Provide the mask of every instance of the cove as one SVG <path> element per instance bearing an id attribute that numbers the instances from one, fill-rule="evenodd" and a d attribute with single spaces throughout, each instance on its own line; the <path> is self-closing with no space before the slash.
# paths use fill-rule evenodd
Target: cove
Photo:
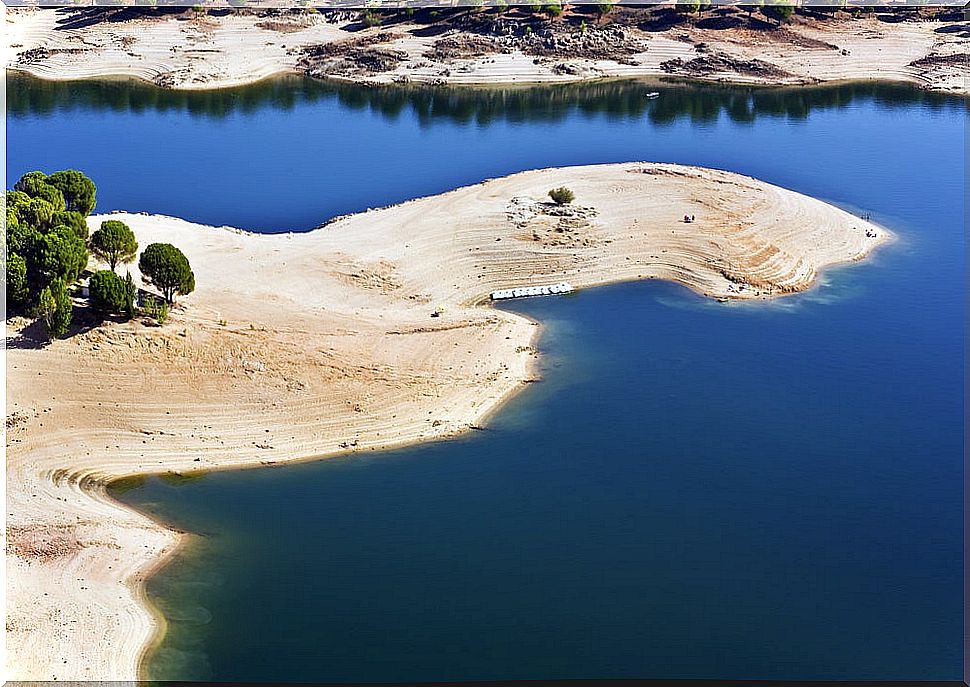
<path id="1" fill-rule="evenodd" d="M 451 441 L 273 469 L 127 480 L 111 492 L 126 503 L 193 534 L 189 545 L 147 585 L 149 596 L 166 618 L 169 632 L 145 662 L 148 679 L 359 681 L 610 677 L 780 679 L 959 679 L 961 670 L 963 417 L 964 135 L 967 102 L 894 86 L 865 84 L 800 90 L 615 83 L 564 88 L 487 90 L 352 89 L 291 79 L 218 94 L 171 94 L 128 83 L 47 84 L 26 80 L 8 84 L 10 177 L 32 168 L 86 167 L 99 185 L 99 209 L 144 210 L 268 231 L 307 229 L 333 216 L 528 168 L 637 159 L 684 162 L 739 171 L 871 214 L 900 237 L 868 263 L 830 271 L 813 292 L 766 304 L 720 305 L 663 283 L 623 284 L 510 306 L 542 323 L 541 381 L 514 397 L 481 430 Z M 656 102 L 636 94 L 664 89 Z"/>
<path id="2" fill-rule="evenodd" d="M 542 381 L 515 398 L 482 430 L 453 441 L 376 454 L 368 453 L 276 469 L 216 473 L 189 478 L 150 477 L 120 499 L 197 536 L 147 587 L 169 623 L 168 635 L 148 663 L 147 677 L 158 679 L 393 681 L 593 677 L 817 679 L 940 679 L 957 677 L 960 667 L 960 440 L 959 379 L 949 373 L 956 351 L 931 335 L 900 335 L 899 322 L 888 314 L 859 319 L 860 296 L 773 306 L 717 307 L 671 285 L 641 282 L 518 305 L 517 309 L 544 322 Z M 926 345 L 948 353 L 902 369 L 896 363 Z"/>

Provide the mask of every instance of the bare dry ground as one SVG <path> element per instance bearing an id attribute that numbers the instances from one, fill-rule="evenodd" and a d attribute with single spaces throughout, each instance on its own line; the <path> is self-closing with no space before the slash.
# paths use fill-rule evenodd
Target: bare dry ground
<path id="1" fill-rule="evenodd" d="M 927 89 L 963 94 L 970 92 L 970 22 L 903 21 L 904 15 L 863 18 L 799 16 L 783 27 L 752 18 L 735 9 L 723 8 L 695 20 L 671 19 L 671 15 L 617 14 L 615 20 L 564 19 L 537 23 L 521 18 L 504 19 L 485 14 L 464 14 L 448 24 L 430 25 L 398 20 L 387 26 L 363 27 L 355 13 L 324 16 L 317 13 L 283 14 L 275 18 L 240 12 L 216 16 L 191 13 L 150 17 L 134 15 L 123 21 L 93 21 L 80 10 L 7 10 L 4 61 L 8 67 L 53 80 L 129 75 L 171 88 L 202 89 L 246 84 L 277 74 L 295 72 L 362 83 L 504 84 L 572 81 L 597 78 L 675 75 L 688 78 L 758 84 L 801 84 L 827 81 L 880 79 L 909 82 Z"/>

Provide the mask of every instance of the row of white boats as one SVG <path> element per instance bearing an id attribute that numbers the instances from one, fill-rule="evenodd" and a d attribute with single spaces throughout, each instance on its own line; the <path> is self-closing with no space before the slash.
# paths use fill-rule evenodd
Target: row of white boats
<path id="1" fill-rule="evenodd" d="M 492 300 L 501 300 L 524 297 L 549 295 L 566 294 L 574 291 L 573 286 L 566 282 L 562 282 L 557 284 L 541 286 L 512 288 L 494 291 L 490 295 Z"/>

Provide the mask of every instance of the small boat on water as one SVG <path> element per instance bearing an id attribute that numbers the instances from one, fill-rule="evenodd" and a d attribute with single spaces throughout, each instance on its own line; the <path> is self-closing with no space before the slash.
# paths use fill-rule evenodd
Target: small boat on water
<path id="1" fill-rule="evenodd" d="M 649 99 L 654 99 L 659 97 L 661 93 L 657 92 L 649 92 L 644 96 Z"/>

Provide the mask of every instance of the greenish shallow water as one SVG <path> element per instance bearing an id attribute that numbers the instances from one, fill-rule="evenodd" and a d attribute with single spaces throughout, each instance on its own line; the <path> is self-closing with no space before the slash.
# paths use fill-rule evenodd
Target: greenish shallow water
<path id="1" fill-rule="evenodd" d="M 626 284 L 510 306 L 542 322 L 543 381 L 514 398 L 483 431 L 448 442 L 275 469 L 129 481 L 113 490 L 125 502 L 199 536 L 147 588 L 169 623 L 169 634 L 148 660 L 147 675 L 159 679 L 363 681 L 589 677 L 816 679 L 959 679 L 962 668 L 963 337 L 966 103 L 895 86 L 855 85 L 803 90 L 762 90 L 627 83 L 490 91 L 352 89 L 289 79 L 217 94 L 172 94 L 131 84 L 45 84 L 23 79 L 8 84 L 8 172 L 82 165 L 98 180 L 100 209 L 146 210 L 269 231 L 309 228 L 331 216 L 535 167 L 642 159 L 700 164 L 746 173 L 865 212 L 901 237 L 865 264 L 830 271 L 819 290 L 769 304 L 719 306 L 667 284 Z"/>

